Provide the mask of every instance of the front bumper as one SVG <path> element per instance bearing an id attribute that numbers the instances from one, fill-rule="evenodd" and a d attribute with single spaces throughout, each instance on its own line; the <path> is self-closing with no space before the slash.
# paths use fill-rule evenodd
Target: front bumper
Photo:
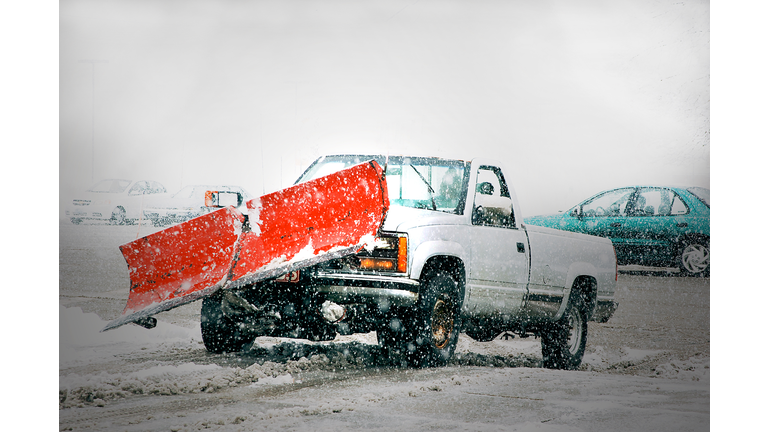
<path id="1" fill-rule="evenodd" d="M 398 277 L 362 274 L 316 272 L 311 278 L 311 285 L 316 292 L 321 294 L 329 300 L 336 303 L 343 304 L 360 303 L 375 304 L 381 307 L 385 306 L 408 307 L 416 305 L 419 299 L 419 282 L 405 277 Z"/>

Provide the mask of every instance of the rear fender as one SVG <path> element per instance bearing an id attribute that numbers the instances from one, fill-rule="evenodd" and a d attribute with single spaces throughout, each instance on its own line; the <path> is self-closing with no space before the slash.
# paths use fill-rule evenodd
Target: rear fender
<path id="1" fill-rule="evenodd" d="M 583 262 L 572 263 L 569 269 L 566 278 L 566 283 L 564 289 L 563 303 L 562 302 L 555 318 L 556 321 L 561 318 L 565 312 L 571 296 L 574 291 L 573 287 L 577 279 L 581 277 L 588 277 L 593 279 L 596 285 L 599 279 L 597 270 L 594 265 Z M 590 298 L 586 299 L 585 303 L 592 306 L 587 312 L 587 316 L 591 316 L 596 302 L 597 287 L 595 287 L 590 294 Z"/>

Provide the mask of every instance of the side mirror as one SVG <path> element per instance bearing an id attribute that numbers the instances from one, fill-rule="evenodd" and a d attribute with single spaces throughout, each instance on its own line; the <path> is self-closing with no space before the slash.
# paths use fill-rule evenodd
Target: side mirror
<path id="1" fill-rule="evenodd" d="M 494 186 L 489 182 L 483 182 L 478 184 L 476 188 L 476 192 L 481 194 L 482 195 L 493 195 L 494 190 Z"/>
<path id="2" fill-rule="evenodd" d="M 580 220 L 583 216 L 583 211 L 582 206 L 578 206 L 570 212 L 570 216 L 579 218 Z"/>
<path id="3" fill-rule="evenodd" d="M 225 191 L 206 191 L 205 196 L 205 207 L 215 207 L 220 208 L 229 206 L 238 207 L 243 203 L 243 198 L 241 194 L 237 192 Z"/>

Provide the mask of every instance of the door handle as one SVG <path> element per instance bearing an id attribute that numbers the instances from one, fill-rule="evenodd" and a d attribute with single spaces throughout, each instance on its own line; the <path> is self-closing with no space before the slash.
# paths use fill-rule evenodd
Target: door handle
<path id="1" fill-rule="evenodd" d="M 611 223 L 610 226 L 613 227 L 621 227 L 621 223 L 615 222 L 617 223 Z"/>
<path id="2" fill-rule="evenodd" d="M 524 243 L 520 242 L 517 242 L 517 250 L 519 253 L 523 253 L 525 252 L 525 248 Z"/>

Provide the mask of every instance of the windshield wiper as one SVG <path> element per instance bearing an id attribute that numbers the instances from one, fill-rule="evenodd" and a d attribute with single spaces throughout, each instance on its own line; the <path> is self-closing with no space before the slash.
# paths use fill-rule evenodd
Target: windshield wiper
<path id="1" fill-rule="evenodd" d="M 417 174 L 427 187 L 430 193 L 430 197 L 432 202 L 433 210 L 436 211 L 437 209 L 435 200 L 434 195 L 434 190 L 429 183 L 420 172 L 416 169 L 414 165 L 410 164 L 409 165 Z"/>

